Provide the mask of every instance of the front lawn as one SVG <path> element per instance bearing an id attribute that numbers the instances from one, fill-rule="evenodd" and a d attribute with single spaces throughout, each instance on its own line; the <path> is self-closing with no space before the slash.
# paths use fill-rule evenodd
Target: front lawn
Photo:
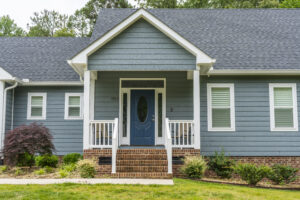
<path id="1" fill-rule="evenodd" d="M 0 185 L 0 199 L 26 199 L 30 200 L 37 199 L 64 199 L 68 200 L 75 199 L 127 199 L 131 200 L 136 199 L 194 199 L 200 200 L 202 199 L 221 200 L 260 200 L 265 199 L 272 200 L 276 199 L 277 200 L 291 200 L 300 199 L 300 191 L 290 191 L 269 189 L 247 188 L 249 187 L 225 185 L 214 183 L 199 182 L 190 180 L 174 179 L 175 185 L 173 186 L 160 186 L 154 185 L 150 186 L 132 185 L 111 185 L 107 184 L 101 185 L 90 185 L 68 184 L 46 185 Z"/>

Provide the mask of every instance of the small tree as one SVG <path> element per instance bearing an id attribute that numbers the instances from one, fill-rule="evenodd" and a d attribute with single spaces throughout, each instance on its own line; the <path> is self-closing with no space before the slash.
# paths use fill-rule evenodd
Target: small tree
<path id="1" fill-rule="evenodd" d="M 6 164 L 10 166 L 14 166 L 17 164 L 32 166 L 33 162 L 28 162 L 24 161 L 24 158 L 31 160 L 35 154 L 42 154 L 40 155 L 48 154 L 52 154 L 55 148 L 52 142 L 52 137 L 50 133 L 49 129 L 41 124 L 33 123 L 29 125 L 23 125 L 14 129 L 14 130 L 8 132 L 5 139 L 4 144 L 4 155 Z M 29 159 L 28 157 L 32 157 Z"/>

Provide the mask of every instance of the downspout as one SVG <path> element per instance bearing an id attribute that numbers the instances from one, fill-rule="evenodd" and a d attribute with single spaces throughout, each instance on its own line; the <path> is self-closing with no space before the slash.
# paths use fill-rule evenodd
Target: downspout
<path id="1" fill-rule="evenodd" d="M 5 132 L 6 112 L 6 104 L 7 92 L 12 89 L 16 88 L 18 84 L 17 80 L 15 83 L 15 84 L 9 87 L 4 89 L 3 106 L 3 111 L 2 115 L 3 119 L 1 123 L 2 123 L 2 128 L 0 137 L 1 137 L 0 151 L 2 152 L 4 146 Z"/>

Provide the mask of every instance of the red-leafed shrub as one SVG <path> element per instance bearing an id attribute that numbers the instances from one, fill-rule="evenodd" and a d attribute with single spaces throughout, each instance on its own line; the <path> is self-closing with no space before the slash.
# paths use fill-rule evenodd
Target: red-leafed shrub
<path id="1" fill-rule="evenodd" d="M 24 165 L 31 166 L 35 163 L 33 158 L 36 153 L 41 155 L 48 154 L 52 154 L 55 148 L 52 142 L 52 137 L 50 133 L 49 129 L 41 124 L 33 123 L 29 125 L 23 125 L 14 129 L 14 130 L 8 132 L 5 138 L 4 145 L 4 151 L 5 163 L 11 166 L 20 165 Z"/>

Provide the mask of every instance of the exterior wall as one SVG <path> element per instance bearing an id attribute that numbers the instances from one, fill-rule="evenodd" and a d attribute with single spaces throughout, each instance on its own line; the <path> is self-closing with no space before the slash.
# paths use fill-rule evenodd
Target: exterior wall
<path id="1" fill-rule="evenodd" d="M 211 76 L 211 77 L 201 76 L 201 87 L 201 155 L 213 155 L 215 151 L 221 151 L 222 149 L 231 156 L 300 156 L 300 132 L 290 131 L 292 132 L 270 132 L 269 84 L 270 83 L 297 83 L 297 90 L 298 112 L 300 111 L 299 107 L 300 103 L 300 78 L 295 76 L 290 77 L 258 76 L 235 76 L 229 77 Z M 236 132 L 207 132 L 207 87 L 206 83 L 234 83 L 235 97 L 235 110 Z M 300 118 L 300 113 L 298 113 L 298 121 Z"/>
<path id="2" fill-rule="evenodd" d="M 88 66 L 89 70 L 113 71 L 126 70 L 139 70 L 137 71 L 146 70 L 150 71 L 161 70 L 175 70 L 179 71 L 196 69 L 196 60 L 195 56 L 191 54 L 183 48 L 150 24 L 144 20 L 139 20 L 134 24 L 119 35 L 114 39 L 102 47 L 88 58 Z"/>
<path id="3" fill-rule="evenodd" d="M 5 126 L 5 133 L 7 133 L 10 129 L 11 131 L 12 119 L 12 106 L 13 94 L 13 90 L 9 90 L 7 93 L 6 104 L 6 109 Z M 9 87 L 8 84 L 7 87 Z"/>
<path id="4" fill-rule="evenodd" d="M 65 92 L 83 92 L 83 87 L 71 87 L 73 86 L 65 87 L 60 86 L 58 87 L 18 87 L 15 89 L 14 110 L 13 128 L 25 124 L 29 124 L 35 121 L 39 123 L 43 123 L 47 127 L 49 128 L 52 135 L 54 139 L 53 141 L 57 151 L 55 154 L 62 155 L 74 152 L 82 153 L 83 149 L 83 120 L 64 120 L 65 98 Z M 47 92 L 47 101 L 46 120 L 27 120 L 27 108 L 28 92 Z"/>
<path id="5" fill-rule="evenodd" d="M 95 120 L 111 120 L 119 116 L 119 96 L 120 78 L 166 78 L 166 115 L 169 119 L 174 120 L 189 120 L 193 119 L 193 84 L 192 80 L 187 80 L 187 72 L 165 72 L 160 72 L 98 72 L 98 79 L 95 84 Z"/>

